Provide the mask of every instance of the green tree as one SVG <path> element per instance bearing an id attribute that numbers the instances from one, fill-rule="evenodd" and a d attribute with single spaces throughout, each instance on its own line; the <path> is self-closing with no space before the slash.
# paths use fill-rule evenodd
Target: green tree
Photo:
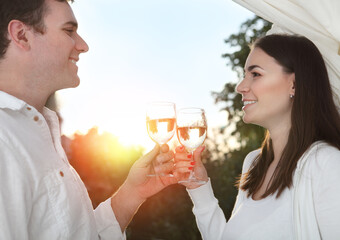
<path id="1" fill-rule="evenodd" d="M 65 152 L 67 153 L 70 164 L 75 168 L 85 185 L 93 204 L 94 208 L 113 194 L 125 180 L 130 168 L 137 159 L 141 157 L 144 150 L 141 146 L 125 146 L 120 143 L 117 137 L 111 134 L 106 132 L 99 134 L 98 129 L 95 127 L 88 131 L 88 133 L 84 135 L 80 134 L 74 134 L 73 139 L 67 142 L 65 136 L 63 139 Z"/>

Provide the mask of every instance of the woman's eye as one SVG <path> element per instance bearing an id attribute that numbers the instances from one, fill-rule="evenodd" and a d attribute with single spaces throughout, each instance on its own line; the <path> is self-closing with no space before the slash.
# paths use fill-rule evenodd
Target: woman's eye
<path id="1" fill-rule="evenodd" d="M 262 76 L 260 74 L 256 72 L 253 72 L 251 73 L 253 77 L 255 77 Z"/>

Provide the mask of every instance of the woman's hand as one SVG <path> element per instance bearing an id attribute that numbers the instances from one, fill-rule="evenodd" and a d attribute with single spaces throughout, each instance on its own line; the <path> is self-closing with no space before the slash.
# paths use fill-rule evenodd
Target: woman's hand
<path id="1" fill-rule="evenodd" d="M 175 149 L 175 168 L 174 175 L 179 181 L 187 179 L 189 176 L 191 171 L 194 171 L 196 178 L 200 179 L 201 180 L 208 181 L 208 177 L 207 172 L 201 160 L 201 154 L 205 148 L 205 146 L 201 146 L 197 148 L 194 152 L 194 156 L 193 156 L 187 152 L 183 146 L 180 146 Z M 198 187 L 202 185 L 203 184 L 193 183 L 180 183 L 185 186 L 189 189 L 193 189 Z"/>

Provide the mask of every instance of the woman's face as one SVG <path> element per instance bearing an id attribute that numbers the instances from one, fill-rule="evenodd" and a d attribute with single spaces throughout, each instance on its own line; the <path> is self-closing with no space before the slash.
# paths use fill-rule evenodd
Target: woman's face
<path id="1" fill-rule="evenodd" d="M 237 85 L 236 90 L 238 93 L 242 94 L 242 100 L 244 104 L 243 110 L 244 114 L 243 118 L 244 122 L 259 125 L 268 129 L 285 124 L 290 124 L 291 109 L 293 100 L 289 95 L 294 95 L 294 83 L 295 77 L 294 73 L 285 73 L 282 66 L 273 58 L 267 54 L 260 48 L 254 48 L 250 53 L 247 59 L 246 64 L 244 69 L 245 73 L 244 79 Z"/>

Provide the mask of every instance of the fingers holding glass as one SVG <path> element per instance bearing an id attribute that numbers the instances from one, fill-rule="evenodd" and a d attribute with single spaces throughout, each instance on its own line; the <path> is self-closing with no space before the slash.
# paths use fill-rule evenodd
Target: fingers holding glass
<path id="1" fill-rule="evenodd" d="M 159 176 L 167 176 L 171 174 L 173 177 L 172 173 L 174 169 L 174 162 L 166 162 L 155 166 L 154 169 L 154 170 L 158 177 Z"/>
<path id="2" fill-rule="evenodd" d="M 184 152 L 178 152 L 176 147 L 176 151 L 174 159 L 175 159 L 175 168 L 174 175 L 178 181 L 180 183 L 190 189 L 199 187 L 199 186 L 208 181 L 208 176 L 205 168 L 201 161 L 201 153 L 203 152 L 204 148 L 202 146 L 195 150 L 194 155 L 195 156 L 191 156 L 191 154 Z M 190 175 L 191 171 L 194 171 L 195 177 L 201 181 L 187 181 Z"/>

